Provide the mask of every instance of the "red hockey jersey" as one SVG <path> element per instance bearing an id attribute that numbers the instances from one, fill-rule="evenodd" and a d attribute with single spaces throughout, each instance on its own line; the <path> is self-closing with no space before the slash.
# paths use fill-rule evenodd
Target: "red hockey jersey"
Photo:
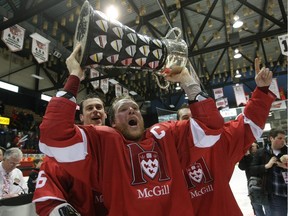
<path id="1" fill-rule="evenodd" d="M 260 100 L 256 98 L 245 110 L 244 115 L 239 117 L 235 122 L 223 125 L 223 120 L 211 99 L 196 103 L 190 106 L 194 120 L 175 122 L 168 122 L 155 125 L 148 129 L 142 141 L 136 143 L 128 141 L 117 131 L 111 128 L 103 126 L 77 126 L 73 124 L 74 120 L 75 103 L 63 98 L 53 98 L 48 107 L 43 121 L 41 125 L 41 135 L 39 144 L 41 151 L 56 158 L 67 171 L 95 189 L 103 193 L 104 202 L 109 211 L 109 215 L 168 215 L 174 216 L 183 215 L 193 216 L 192 203 L 197 215 L 225 215 L 229 207 L 229 213 L 239 210 L 229 187 L 229 181 L 236 163 L 255 139 L 261 135 L 261 128 L 264 124 L 272 101 L 272 96 L 269 96 L 258 90 Z M 227 200 L 232 199 L 227 203 L 218 201 L 215 197 L 220 198 L 227 193 Z M 259 102 L 264 98 L 270 101 L 261 104 L 263 112 L 257 110 L 260 106 Z M 223 168 L 221 166 L 226 156 L 230 157 Z M 205 178 L 206 187 L 202 185 L 203 179 L 199 170 Z M 220 203 L 230 204 L 228 208 L 223 205 L 216 207 Z M 206 214 L 201 214 L 199 209 L 204 209 Z M 197 192 L 196 187 L 202 189 Z M 200 183 L 195 187 L 195 182 Z M 200 196 L 201 193 L 208 196 Z"/>
<path id="2" fill-rule="evenodd" d="M 266 94 L 257 88 L 245 108 L 244 113 L 239 115 L 236 120 L 225 123 L 223 128 L 219 132 L 218 136 L 213 136 L 210 130 L 205 130 L 205 133 L 199 133 L 194 129 L 200 127 L 205 128 L 208 123 L 202 118 L 200 122 L 196 115 L 193 119 L 185 123 L 191 125 L 192 133 L 188 137 L 180 137 L 179 142 L 185 144 L 181 146 L 181 155 L 180 159 L 188 188 L 195 215 L 200 216 L 208 215 L 219 216 L 241 216 L 243 215 L 237 204 L 230 187 L 229 182 L 236 164 L 244 155 L 255 140 L 260 137 L 270 110 L 271 104 L 275 100 L 275 96 L 271 93 Z M 189 142 L 192 138 L 194 142 Z M 209 108 L 202 107 L 206 110 Z"/>
<path id="3" fill-rule="evenodd" d="M 36 187 L 37 190 L 34 192 L 33 201 L 36 205 L 36 210 L 38 215 L 44 216 L 48 216 L 51 210 L 57 205 L 63 202 L 67 202 L 73 206 L 82 216 L 97 216 L 106 215 L 106 210 L 103 205 L 103 201 L 102 195 L 98 193 L 91 190 L 91 188 L 86 185 L 82 182 L 74 178 L 63 169 L 53 158 L 45 157 L 40 170 Z"/>

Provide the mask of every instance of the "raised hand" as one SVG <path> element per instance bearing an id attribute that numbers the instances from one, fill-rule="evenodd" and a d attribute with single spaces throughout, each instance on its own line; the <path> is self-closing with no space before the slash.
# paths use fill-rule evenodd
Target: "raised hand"
<path id="1" fill-rule="evenodd" d="M 259 59 L 257 58 L 255 58 L 255 81 L 257 86 L 260 87 L 270 86 L 270 85 L 272 81 L 273 72 L 269 70 L 269 68 L 265 68 L 263 67 L 260 71 L 260 66 Z"/>
<path id="2" fill-rule="evenodd" d="M 81 46 L 79 43 L 74 49 L 72 53 L 70 55 L 66 60 L 66 64 L 69 71 L 70 75 L 74 75 L 78 77 L 79 77 L 80 80 L 84 75 L 84 73 L 80 66 L 80 65 L 76 58 L 77 58 L 77 56 L 81 50 Z"/>

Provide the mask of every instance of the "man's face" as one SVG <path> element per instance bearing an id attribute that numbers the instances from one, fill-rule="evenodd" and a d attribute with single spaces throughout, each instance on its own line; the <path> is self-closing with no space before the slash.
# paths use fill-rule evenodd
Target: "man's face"
<path id="1" fill-rule="evenodd" d="M 258 144 L 256 143 L 252 143 L 251 148 L 251 153 L 255 153 L 257 150 Z"/>
<path id="2" fill-rule="evenodd" d="M 9 173 L 13 170 L 18 166 L 20 165 L 21 159 L 22 158 L 15 158 L 11 157 L 9 158 L 3 159 L 2 165 L 4 169 L 7 173 Z"/>
<path id="3" fill-rule="evenodd" d="M 144 121 L 139 109 L 139 107 L 136 102 L 133 101 L 128 99 L 122 99 L 116 103 L 114 107 L 115 117 L 113 124 L 112 122 L 112 127 L 113 127 L 120 131 L 126 139 L 134 141 L 138 141 L 142 136 L 144 132 Z"/>
<path id="4" fill-rule="evenodd" d="M 179 116 L 179 120 L 189 120 L 190 116 L 191 118 L 192 116 L 191 112 L 189 108 L 183 108 L 179 110 L 178 114 Z"/>
<path id="5" fill-rule="evenodd" d="M 105 112 L 103 104 L 101 100 L 97 98 L 89 98 L 83 102 L 83 114 L 80 114 L 80 118 L 81 122 L 85 125 L 93 124 L 94 125 L 105 125 L 105 120 L 107 117 L 106 113 Z"/>
<path id="6" fill-rule="evenodd" d="M 271 137 L 270 136 L 271 145 L 274 150 L 279 150 L 286 144 L 285 135 L 285 134 L 278 133 L 276 137 L 275 138 Z"/>

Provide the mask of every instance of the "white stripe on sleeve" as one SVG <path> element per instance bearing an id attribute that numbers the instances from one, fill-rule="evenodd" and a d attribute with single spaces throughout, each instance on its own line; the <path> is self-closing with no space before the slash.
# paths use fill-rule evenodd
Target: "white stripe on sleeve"
<path id="1" fill-rule="evenodd" d="M 85 133 L 83 129 L 79 128 L 80 131 L 82 136 L 83 141 L 72 145 L 67 147 L 52 147 L 46 144 L 39 141 L 39 147 L 40 151 L 50 157 L 54 157 L 58 162 L 73 162 L 77 161 L 84 160 L 87 154 L 87 138 Z"/>

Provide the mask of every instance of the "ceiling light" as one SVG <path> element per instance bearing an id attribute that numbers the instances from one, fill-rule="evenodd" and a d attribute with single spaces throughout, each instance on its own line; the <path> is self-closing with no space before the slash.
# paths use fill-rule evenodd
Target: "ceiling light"
<path id="1" fill-rule="evenodd" d="M 106 10 L 106 14 L 109 18 L 110 19 L 117 19 L 118 17 L 118 12 L 116 8 L 112 5 L 110 5 Z"/>
<path id="2" fill-rule="evenodd" d="M 242 77 L 242 76 L 239 71 L 240 70 L 236 70 L 235 78 L 239 78 Z"/>
<path id="3" fill-rule="evenodd" d="M 116 84 L 120 83 L 114 79 L 109 79 L 109 82 L 115 85 Z"/>
<path id="4" fill-rule="evenodd" d="M 184 99 L 188 99 L 187 93 L 186 95 L 185 93 Z"/>
<path id="5" fill-rule="evenodd" d="M 234 53 L 234 58 L 237 59 L 242 57 L 242 54 L 238 52 L 240 51 L 237 49 L 235 49 L 234 51 L 235 55 Z"/>
<path id="6" fill-rule="evenodd" d="M 172 104 L 170 104 L 169 106 L 170 108 L 174 108 L 176 107 Z"/>
<path id="7" fill-rule="evenodd" d="M 50 101 L 52 97 L 44 94 L 41 94 L 41 99 L 48 102 Z"/>
<path id="8" fill-rule="evenodd" d="M 238 15 L 235 15 L 234 18 L 233 28 L 240 28 L 243 24 L 244 23 L 240 20 Z"/>
<path id="9" fill-rule="evenodd" d="M 134 91 L 130 91 L 129 93 L 134 96 L 135 95 L 136 95 L 138 94 Z"/>
<path id="10" fill-rule="evenodd" d="M 44 78 L 35 74 L 31 74 L 31 76 L 37 79 L 41 80 L 45 79 Z"/>
<path id="11" fill-rule="evenodd" d="M 176 90 L 180 90 L 181 88 L 179 84 L 180 83 L 176 83 L 176 87 L 175 88 Z"/>
<path id="12" fill-rule="evenodd" d="M 19 89 L 19 87 L 18 86 L 7 83 L 0 81 L 0 88 L 14 92 L 18 93 Z"/>

